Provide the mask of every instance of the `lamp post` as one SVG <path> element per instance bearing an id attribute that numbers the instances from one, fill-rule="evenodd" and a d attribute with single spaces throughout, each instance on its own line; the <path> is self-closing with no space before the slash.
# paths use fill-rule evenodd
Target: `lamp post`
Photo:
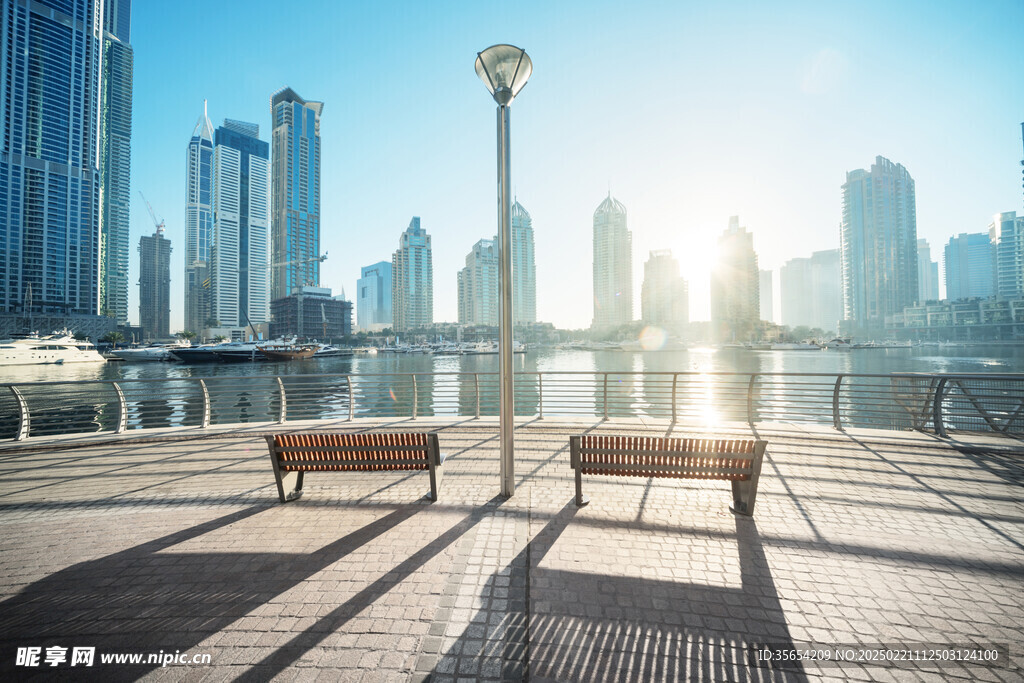
<path id="1" fill-rule="evenodd" d="M 492 46 L 479 53 L 475 63 L 475 70 L 497 103 L 497 139 L 499 224 L 498 228 L 499 254 L 499 381 L 500 475 L 502 496 L 511 497 L 514 492 L 513 438 L 514 422 L 513 383 L 512 316 L 513 297 L 512 292 L 510 176 L 509 106 L 524 86 L 532 73 L 532 62 L 524 50 L 514 46 L 501 44 Z"/>

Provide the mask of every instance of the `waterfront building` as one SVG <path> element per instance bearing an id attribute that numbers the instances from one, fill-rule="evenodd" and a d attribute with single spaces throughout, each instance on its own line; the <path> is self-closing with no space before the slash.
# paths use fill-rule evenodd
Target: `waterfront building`
<path id="1" fill-rule="evenodd" d="M 1007 299 L 1024 296 L 1024 217 L 1017 217 L 1016 212 L 1006 212 L 995 215 L 989 227 L 989 236 L 993 246 L 994 266 L 994 294 L 998 297 Z"/>
<path id="2" fill-rule="evenodd" d="M 842 296 L 840 284 L 840 250 L 834 249 L 815 252 L 808 258 L 795 258 L 787 261 L 780 270 L 781 323 L 790 327 L 805 326 L 831 332 L 838 330 L 838 322 L 842 316 Z"/>
<path id="3" fill-rule="evenodd" d="M 273 209 L 271 261 L 273 265 L 271 283 L 272 299 L 287 297 L 296 287 L 308 286 L 320 287 L 320 180 L 321 158 L 320 121 L 324 103 L 305 100 L 287 86 L 271 97 L 272 135 L 272 205 Z"/>
<path id="4" fill-rule="evenodd" d="M 421 226 L 419 217 L 413 217 L 408 227 L 401 235 L 399 248 L 392 256 L 392 293 L 394 330 L 400 332 L 431 325 L 433 321 L 433 300 L 432 255 L 431 238 Z"/>
<path id="5" fill-rule="evenodd" d="M 536 272 L 534 246 L 534 236 L 531 216 L 521 204 L 516 200 L 511 208 L 513 288 L 513 325 L 522 325 L 536 322 Z"/>
<path id="6" fill-rule="evenodd" d="M 35 316 L 34 324 L 58 329 L 65 326 L 95 338 L 116 327 L 116 319 L 102 316 L 100 293 L 101 135 L 101 109 L 104 23 L 103 4 L 95 0 L 65 0 L 59 3 L 5 2 L 0 10 L 0 57 L 1 63 L 3 144 L 0 148 L 0 333 L 22 331 L 25 318 Z"/>
<path id="7" fill-rule="evenodd" d="M 146 339 L 168 339 L 170 335 L 169 319 L 170 309 L 170 256 L 172 249 L 170 241 L 165 238 L 163 228 L 159 226 L 153 235 L 141 237 L 138 249 L 140 256 L 139 303 L 140 326 Z"/>
<path id="8" fill-rule="evenodd" d="M 101 314 L 114 317 L 118 325 L 126 325 L 128 321 L 128 288 L 130 201 L 130 174 L 133 74 L 133 52 L 130 41 L 131 0 L 104 0 L 100 147 L 100 258 L 101 262 L 100 281 Z"/>
<path id="9" fill-rule="evenodd" d="M 214 135 L 213 229 L 210 252 L 210 293 L 212 325 L 219 328 L 243 328 L 268 321 L 270 316 L 268 247 L 269 235 L 269 144 L 259 139 L 259 125 L 226 119 Z"/>
<path id="10" fill-rule="evenodd" d="M 632 297 L 632 234 L 627 228 L 627 209 L 609 194 L 595 210 L 593 217 L 593 289 L 594 301 L 593 328 L 609 328 L 629 323 L 633 320 Z"/>
<path id="11" fill-rule="evenodd" d="M 272 338 L 297 336 L 306 339 L 317 339 L 321 341 L 338 340 L 351 334 L 352 303 L 344 299 L 344 293 L 339 297 L 332 297 L 330 288 L 303 286 L 294 290 L 291 295 L 274 300 L 271 305 L 272 318 L 269 329 Z"/>
<path id="12" fill-rule="evenodd" d="M 914 304 L 918 296 L 917 242 L 915 184 L 908 171 L 901 165 L 879 156 L 868 171 L 861 169 L 848 172 L 842 189 L 843 197 L 841 232 L 841 271 L 843 294 L 843 333 L 855 334 L 879 332 L 886 316 L 893 315 Z"/>
<path id="13" fill-rule="evenodd" d="M 760 320 L 770 322 L 774 320 L 773 308 L 774 300 L 773 271 L 769 270 L 759 270 L 759 301 L 760 309 L 759 314 Z"/>
<path id="14" fill-rule="evenodd" d="M 1024 295 L 1010 298 L 980 298 L 934 301 L 905 308 L 902 312 L 886 318 L 886 330 L 888 337 L 928 341 L 990 341 L 995 340 L 1024 342 Z"/>
<path id="15" fill-rule="evenodd" d="M 361 277 L 357 283 L 357 327 L 363 331 L 379 331 L 391 326 L 393 322 L 392 263 L 383 261 L 361 269 Z"/>
<path id="16" fill-rule="evenodd" d="M 711 279 L 711 309 L 712 327 L 718 339 L 724 341 L 746 341 L 752 339 L 758 326 L 760 310 L 760 283 L 757 256 L 754 250 L 752 233 L 740 226 L 738 216 L 732 216 L 729 220 L 729 227 L 718 239 L 718 260 L 713 269 Z"/>
<path id="17" fill-rule="evenodd" d="M 931 260 L 930 247 L 926 239 L 917 239 L 918 287 L 918 302 L 935 301 L 939 299 L 939 290 L 938 263 Z"/>
<path id="18" fill-rule="evenodd" d="M 655 325 L 679 334 L 689 321 L 688 304 L 688 285 L 685 279 L 681 276 L 678 262 L 672 255 L 671 250 L 659 250 L 649 252 L 649 258 L 644 265 L 644 277 L 641 289 L 641 319 L 645 325 Z"/>
<path id="19" fill-rule="evenodd" d="M 951 237 L 944 250 L 944 262 L 946 293 L 946 299 L 951 300 L 974 298 L 987 298 L 993 296 L 995 283 L 994 266 L 995 262 L 991 241 L 988 233 L 962 233 L 958 236 Z"/>
<path id="20" fill-rule="evenodd" d="M 499 322 L 498 303 L 499 247 L 496 240 L 481 239 L 475 244 L 465 259 L 466 266 L 457 274 L 458 302 L 458 322 L 465 325 L 488 326 L 497 326 Z"/>
<path id="21" fill-rule="evenodd" d="M 214 131 L 206 110 L 206 104 L 204 100 L 204 112 L 197 122 L 187 147 L 187 167 L 185 233 L 185 311 L 184 320 L 185 330 L 198 334 L 213 322 L 209 267 L 211 243 L 213 231 L 213 205 Z"/>

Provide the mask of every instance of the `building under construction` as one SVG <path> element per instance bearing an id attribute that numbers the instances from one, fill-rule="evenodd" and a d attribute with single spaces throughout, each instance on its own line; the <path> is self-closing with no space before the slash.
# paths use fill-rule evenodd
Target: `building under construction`
<path id="1" fill-rule="evenodd" d="M 352 303 L 340 297 L 332 297 L 330 288 L 304 286 L 296 289 L 290 296 L 274 299 L 271 304 L 272 321 L 270 325 L 270 333 L 273 338 L 296 336 L 300 338 L 317 339 L 322 341 L 337 340 L 351 335 Z"/>

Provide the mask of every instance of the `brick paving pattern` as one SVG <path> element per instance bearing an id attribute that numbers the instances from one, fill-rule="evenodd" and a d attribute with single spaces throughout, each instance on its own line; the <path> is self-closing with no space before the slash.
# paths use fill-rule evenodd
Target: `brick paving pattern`
<path id="1" fill-rule="evenodd" d="M 942 440 L 925 434 L 771 425 L 757 428 L 769 442 L 753 519 L 732 515 L 729 483 L 583 476 L 589 506 L 576 508 L 567 441 L 573 433 L 702 436 L 702 431 L 643 419 L 524 420 L 516 430 L 516 496 L 498 497 L 499 458 L 496 421 L 423 419 L 249 426 L 241 432 L 191 430 L 37 440 L 0 444 L 0 673 L 7 680 L 102 677 L 107 680 L 583 681 L 604 680 L 821 681 L 1024 680 L 1024 446 L 1017 440 L 981 436 Z M 279 504 L 262 433 L 272 430 L 438 430 L 445 459 L 439 503 L 424 499 L 430 483 L 425 472 L 308 473 L 301 500 Z M 848 649 L 950 647 L 972 644 L 1004 646 L 999 664 L 921 661 L 891 663 L 760 662 L 753 654 L 761 646 L 841 645 Z M 101 653 L 209 653 L 208 665 L 99 664 Z M 47 647 L 96 647 L 95 666 L 45 665 Z M 16 651 L 41 647 L 40 667 L 17 666 Z M 726 425 L 713 434 L 750 437 L 750 430 Z"/>

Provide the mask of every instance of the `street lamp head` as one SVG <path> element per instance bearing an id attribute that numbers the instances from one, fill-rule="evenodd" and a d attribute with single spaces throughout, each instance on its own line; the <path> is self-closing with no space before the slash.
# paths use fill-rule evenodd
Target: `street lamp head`
<path id="1" fill-rule="evenodd" d="M 509 105 L 525 85 L 532 72 L 532 61 L 523 49 L 511 45 L 502 44 L 492 46 L 479 53 L 475 63 L 476 72 L 499 105 Z"/>

